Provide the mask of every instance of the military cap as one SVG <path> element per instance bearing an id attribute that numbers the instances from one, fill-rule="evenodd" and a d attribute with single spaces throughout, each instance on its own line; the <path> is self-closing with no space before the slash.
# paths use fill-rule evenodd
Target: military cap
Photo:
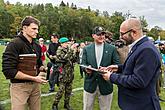
<path id="1" fill-rule="evenodd" d="M 63 37 L 59 39 L 60 44 L 61 43 L 64 43 L 69 41 L 69 39 L 65 37 Z"/>

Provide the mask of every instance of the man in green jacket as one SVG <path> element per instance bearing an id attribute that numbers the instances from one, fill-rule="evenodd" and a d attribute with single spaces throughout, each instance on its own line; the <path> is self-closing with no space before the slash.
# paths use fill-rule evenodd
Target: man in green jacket
<path id="1" fill-rule="evenodd" d="M 119 57 L 115 48 L 115 47 L 107 43 L 105 43 L 105 32 L 103 27 L 99 27 L 99 26 L 94 28 L 92 36 L 94 39 L 94 43 L 91 44 L 85 47 L 83 51 L 82 63 L 81 64 L 83 65 L 90 66 L 97 69 L 98 68 L 101 66 L 106 67 L 112 64 L 118 64 L 119 62 Z M 103 79 L 102 75 L 100 74 L 103 74 L 86 68 L 85 71 L 84 89 L 83 104 L 84 102 L 83 109 L 84 110 L 93 110 L 93 106 L 95 97 L 97 94 L 99 102 L 100 110 L 110 110 L 113 93 L 113 84 Z"/>

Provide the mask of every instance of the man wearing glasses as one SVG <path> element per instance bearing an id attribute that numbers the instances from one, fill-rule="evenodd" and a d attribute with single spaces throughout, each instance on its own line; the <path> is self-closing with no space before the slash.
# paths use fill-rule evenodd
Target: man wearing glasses
<path id="1" fill-rule="evenodd" d="M 130 18 L 122 23 L 120 27 L 120 38 L 126 41 L 127 45 L 129 45 L 130 49 L 129 48 L 129 53 L 126 60 L 123 65 L 112 65 L 105 69 L 109 71 L 105 74 L 103 74 L 103 76 L 105 80 L 109 80 L 113 83 L 118 85 L 118 101 L 119 107 L 123 110 L 161 110 L 158 97 L 155 90 L 158 77 L 159 76 L 161 63 L 160 62 L 160 55 L 157 49 L 150 41 L 147 37 L 143 36 L 142 28 L 140 20 L 139 20 L 135 18 Z"/>
<path id="2" fill-rule="evenodd" d="M 88 66 L 90 66 L 97 69 L 101 66 L 107 67 L 108 66 L 112 64 L 118 64 L 119 62 L 119 57 L 115 48 L 115 47 L 105 42 L 105 32 L 103 27 L 102 27 L 99 26 L 94 28 L 92 36 L 94 40 L 94 43 L 91 44 L 84 47 L 83 51 L 82 62 L 81 64 Z M 93 110 L 94 98 L 95 100 L 96 94 L 98 97 L 100 109 L 101 110 L 110 110 L 113 93 L 113 87 L 112 83 L 108 82 L 105 80 L 103 78 L 100 72 L 88 69 L 85 69 L 84 91 L 83 102 L 83 110 Z"/>

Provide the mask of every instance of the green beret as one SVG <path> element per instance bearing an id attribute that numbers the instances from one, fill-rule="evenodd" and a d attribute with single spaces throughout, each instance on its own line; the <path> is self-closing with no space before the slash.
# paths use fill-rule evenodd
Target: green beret
<path id="1" fill-rule="evenodd" d="M 69 39 L 65 37 L 63 37 L 59 39 L 60 44 L 61 43 L 64 43 L 69 41 Z"/>

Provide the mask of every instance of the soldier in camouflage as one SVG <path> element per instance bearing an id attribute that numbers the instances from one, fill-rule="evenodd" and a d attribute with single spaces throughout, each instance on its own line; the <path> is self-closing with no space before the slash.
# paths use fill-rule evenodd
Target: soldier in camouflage
<path id="1" fill-rule="evenodd" d="M 62 37 L 62 39 L 61 37 L 59 41 L 61 44 L 62 45 L 58 47 L 56 56 L 54 56 L 54 57 L 56 61 L 57 63 L 58 61 L 59 67 L 59 72 L 60 70 L 59 79 L 59 89 L 55 96 L 54 102 L 52 108 L 52 110 L 58 110 L 58 104 L 64 92 L 65 92 L 64 104 L 64 108 L 66 108 L 68 110 L 72 110 L 72 109 L 69 104 L 70 97 L 72 90 L 72 82 L 74 78 L 74 64 L 73 64 L 76 59 L 75 60 L 76 56 L 76 53 L 75 46 L 70 44 L 68 41 L 69 41 L 68 38 L 64 37 Z"/>

